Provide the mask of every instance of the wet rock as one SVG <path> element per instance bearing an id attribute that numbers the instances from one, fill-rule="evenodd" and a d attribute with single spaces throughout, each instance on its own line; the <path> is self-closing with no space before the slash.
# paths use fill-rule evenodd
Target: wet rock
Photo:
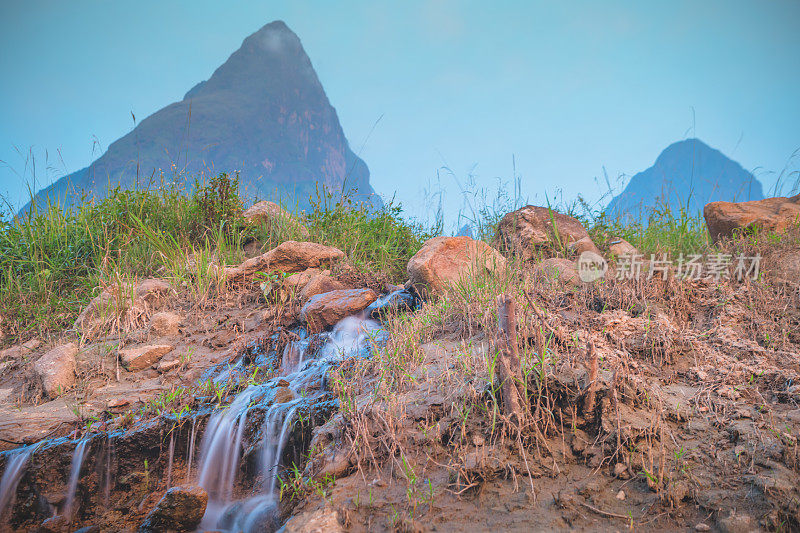
<path id="1" fill-rule="evenodd" d="M 504 271 L 506 259 L 496 250 L 482 241 L 476 241 L 467 237 L 436 237 L 425 242 L 422 248 L 412 257 L 407 266 L 407 271 L 415 291 L 419 294 L 442 294 L 452 285 L 475 275 L 495 274 Z"/>
<path id="2" fill-rule="evenodd" d="M 16 360 L 31 354 L 43 345 L 42 341 L 35 338 L 24 343 L 13 346 L 4 350 L 0 351 L 0 361 L 9 360 Z"/>
<path id="3" fill-rule="evenodd" d="M 149 367 L 160 360 L 160 359 L 174 348 L 170 345 L 147 345 L 145 346 L 122 350 L 119 353 L 121 363 L 130 371 L 138 371 Z"/>
<path id="4" fill-rule="evenodd" d="M 609 245 L 609 251 L 611 255 L 617 257 L 627 255 L 640 255 L 639 251 L 632 245 L 624 239 L 619 238 L 611 241 Z"/>
<path id="5" fill-rule="evenodd" d="M 287 386 L 283 386 L 276 388 L 274 396 L 273 403 L 276 404 L 285 403 L 294 400 L 295 396 L 291 389 Z"/>
<path id="6" fill-rule="evenodd" d="M 763 229 L 779 232 L 783 232 L 800 221 L 800 194 L 790 198 L 784 197 L 774 197 L 761 200 L 736 203 L 720 201 L 707 204 L 704 209 L 704 216 L 710 235 L 715 242 L 722 238 L 732 236 L 735 232 L 757 227 Z"/>
<path id="7" fill-rule="evenodd" d="M 385 296 L 380 297 L 366 308 L 366 312 L 369 317 L 375 319 L 380 319 L 392 313 L 414 310 L 416 306 L 416 302 L 414 297 L 409 290 L 402 289 L 396 290 Z"/>
<path id="8" fill-rule="evenodd" d="M 74 386 L 76 379 L 75 373 L 76 369 L 76 356 L 78 352 L 77 344 L 69 343 L 50 350 L 34 363 L 34 371 L 41 383 L 45 395 L 49 398 L 56 398 Z"/>
<path id="9" fill-rule="evenodd" d="M 536 271 L 542 274 L 548 279 L 554 281 L 558 280 L 574 286 L 580 285 L 581 282 L 576 264 L 572 261 L 562 258 L 547 258 L 536 266 Z"/>
<path id="10" fill-rule="evenodd" d="M 285 241 L 273 249 L 263 254 L 245 261 L 237 266 L 225 268 L 225 274 L 229 280 L 234 281 L 251 278 L 258 272 L 280 272 L 291 273 L 300 272 L 310 268 L 317 268 L 330 265 L 343 259 L 346 255 L 340 250 L 332 247 L 310 242 Z"/>
<path id="11" fill-rule="evenodd" d="M 149 329 L 151 334 L 156 336 L 177 335 L 178 333 L 182 318 L 179 314 L 165 311 L 156 313 L 151 317 Z"/>
<path id="12" fill-rule="evenodd" d="M 197 486 L 188 486 L 184 487 L 174 487 L 168 490 L 147 517 L 139 529 L 140 532 L 162 532 L 171 531 L 182 532 L 194 530 L 199 524 L 204 514 L 208 501 L 208 495 L 205 489 Z"/>
<path id="13" fill-rule="evenodd" d="M 347 286 L 337 280 L 326 274 L 317 274 L 312 277 L 299 293 L 300 301 L 304 304 L 316 295 L 338 290 L 343 290 L 348 288 Z"/>
<path id="14" fill-rule="evenodd" d="M 308 333 L 318 333 L 334 325 L 344 318 L 360 312 L 377 299 L 378 295 L 370 289 L 348 289 L 344 290 L 335 290 L 314 296 L 304 305 L 301 311 L 301 317 L 307 324 Z"/>
<path id="15" fill-rule="evenodd" d="M 56 515 L 42 522 L 38 529 L 38 533 L 68 533 L 70 530 L 70 524 L 66 517 L 60 515 Z"/>
<path id="16" fill-rule="evenodd" d="M 572 243 L 589 237 L 588 233 L 577 219 L 545 207 L 528 205 L 516 211 L 506 214 L 499 223 L 495 239 L 501 248 L 508 253 L 512 253 L 526 260 L 536 258 L 540 251 L 547 248 L 565 249 Z"/>
<path id="17" fill-rule="evenodd" d="M 338 513 L 332 509 L 325 508 L 314 511 L 306 512 L 290 519 L 280 531 L 282 533 L 343 533 L 344 530 L 339 522 Z"/>

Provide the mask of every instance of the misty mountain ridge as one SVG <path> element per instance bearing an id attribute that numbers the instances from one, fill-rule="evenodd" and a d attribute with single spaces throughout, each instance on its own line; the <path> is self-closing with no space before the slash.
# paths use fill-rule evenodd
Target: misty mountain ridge
<path id="1" fill-rule="evenodd" d="M 737 163 L 695 137 L 671 144 L 658 157 L 651 167 L 633 176 L 622 192 L 611 200 L 605 211 L 612 218 L 620 218 L 627 221 L 646 221 L 652 210 L 668 206 L 673 213 L 678 214 L 684 208 L 689 216 L 697 216 L 707 203 L 715 201 L 738 201 L 759 200 L 764 198 L 761 182 Z"/>
<path id="2" fill-rule="evenodd" d="M 322 184 L 333 192 L 356 190 L 355 199 L 371 201 L 376 207 L 383 204 L 370 185 L 368 167 L 350 148 L 336 114 L 298 37 L 281 21 L 274 21 L 246 38 L 239 49 L 206 80 L 193 86 L 180 102 L 170 104 L 144 119 L 130 132 L 111 144 L 103 155 L 87 167 L 59 179 L 36 195 L 37 204 L 42 205 L 46 198 L 64 200 L 69 204 L 85 192 L 103 198 L 112 187 L 130 188 L 137 182 L 146 184 L 162 174 L 171 182 L 173 175 L 185 176 L 190 187 L 196 176 L 209 176 L 223 172 L 238 172 L 242 191 L 247 198 L 282 200 L 289 207 L 308 208 L 310 198 Z"/>

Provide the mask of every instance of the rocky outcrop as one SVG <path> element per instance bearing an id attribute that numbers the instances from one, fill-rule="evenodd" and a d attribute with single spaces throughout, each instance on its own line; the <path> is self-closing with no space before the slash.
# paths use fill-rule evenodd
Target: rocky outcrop
<path id="1" fill-rule="evenodd" d="M 163 356 L 172 351 L 173 346 L 169 345 L 148 345 L 135 348 L 120 350 L 119 354 L 120 360 L 124 367 L 130 371 L 138 371 L 149 367 L 160 360 Z"/>
<path id="2" fill-rule="evenodd" d="M 722 238 L 731 237 L 736 232 L 756 228 L 778 232 L 784 232 L 789 228 L 800 223 L 800 194 L 790 198 L 784 197 L 775 197 L 762 200 L 736 203 L 730 202 L 713 202 L 706 205 L 704 209 L 704 216 L 709 233 L 715 242 Z"/>
<path id="3" fill-rule="evenodd" d="M 290 231 L 295 231 L 306 238 L 309 233 L 307 228 L 301 224 L 299 220 L 278 204 L 274 202 L 262 200 L 254 204 L 243 212 L 243 217 L 250 225 L 264 225 L 272 227 L 282 227 Z"/>
<path id="4" fill-rule="evenodd" d="M 502 250 L 508 253 L 512 253 L 526 260 L 530 260 L 534 258 L 542 251 L 548 248 L 565 249 L 572 243 L 589 237 L 588 232 L 577 219 L 545 207 L 528 205 L 516 211 L 506 214 L 499 222 L 495 240 Z"/>
<path id="5" fill-rule="evenodd" d="M 421 249 L 412 257 L 407 266 L 407 270 L 412 285 L 419 295 L 443 294 L 452 284 L 457 283 L 471 276 L 498 273 L 505 268 L 506 260 L 498 251 L 481 241 L 476 241 L 468 237 L 447 237 L 441 236 L 426 241 Z"/>
<path id="6" fill-rule="evenodd" d="M 7 360 L 15 360 L 31 354 L 37 350 L 42 344 L 41 340 L 35 338 L 21 344 L 15 345 L 4 350 L 0 351 L 0 362 Z"/>
<path id="7" fill-rule="evenodd" d="M 627 241 L 623 239 L 619 238 L 611 241 L 609 245 L 609 251 L 611 255 L 617 257 L 626 255 L 631 256 L 640 255 L 640 253 L 637 248 L 636 248 Z"/>
<path id="8" fill-rule="evenodd" d="M 591 252 L 600 255 L 600 251 L 590 237 L 587 236 L 571 243 L 568 247 L 570 251 L 574 254 L 578 256 L 585 252 Z"/>
<path id="9" fill-rule="evenodd" d="M 348 289 L 344 290 L 335 290 L 314 296 L 304 305 L 301 311 L 301 317 L 307 324 L 308 333 L 317 333 L 333 326 L 341 320 L 363 310 L 377 299 L 379 295 L 370 289 Z"/>
<path id="10" fill-rule="evenodd" d="M 311 242 L 285 241 L 273 249 L 263 254 L 245 261 L 237 266 L 224 268 L 226 276 L 229 281 L 237 281 L 251 278 L 258 272 L 277 272 L 292 273 L 301 272 L 310 268 L 318 268 L 331 265 L 343 259 L 346 255 L 342 251 L 336 248 Z"/>
<path id="11" fill-rule="evenodd" d="M 44 394 L 50 399 L 56 398 L 73 387 L 76 381 L 76 356 L 78 352 L 78 346 L 72 342 L 57 347 L 47 352 L 34 363 L 34 371 L 40 381 Z"/>
<path id="12" fill-rule="evenodd" d="M 160 279 L 146 279 L 136 284 L 129 284 L 111 285 L 102 290 L 101 294 L 94 298 L 80 314 L 73 327 L 85 336 L 91 337 L 109 329 L 124 327 L 132 328 L 146 325 L 145 321 L 148 316 L 166 302 L 168 296 L 174 293 L 169 283 Z"/>
<path id="13" fill-rule="evenodd" d="M 204 488 L 197 486 L 189 486 L 187 487 L 174 487 L 168 490 L 149 514 L 138 530 L 142 533 L 151 533 L 171 531 L 176 532 L 184 532 L 193 531 L 199 524 L 204 514 L 208 501 L 208 494 Z"/>

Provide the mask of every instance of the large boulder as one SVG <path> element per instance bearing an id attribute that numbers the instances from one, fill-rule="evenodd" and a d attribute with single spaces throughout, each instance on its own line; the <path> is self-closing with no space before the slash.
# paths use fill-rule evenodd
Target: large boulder
<path id="1" fill-rule="evenodd" d="M 378 298 L 378 294 L 370 289 L 347 289 L 343 290 L 335 290 L 314 296 L 304 305 L 301 311 L 301 318 L 306 321 L 308 332 L 314 334 L 333 326 L 344 318 L 358 313 L 365 309 Z"/>
<path id="2" fill-rule="evenodd" d="M 580 285 L 581 281 L 576 263 L 570 260 L 562 258 L 547 258 L 536 266 L 536 271 L 542 275 L 547 279 L 551 281 L 561 281 L 567 284 L 575 286 Z"/>
<path id="3" fill-rule="evenodd" d="M 183 532 L 194 531 L 199 524 L 205 512 L 208 501 L 208 495 L 205 489 L 199 486 L 171 487 L 159 501 L 146 518 L 139 531 L 143 533 L 158 532 Z"/>
<path id="4" fill-rule="evenodd" d="M 343 259 L 346 255 L 342 251 L 336 248 L 311 242 L 286 241 L 264 254 L 244 261 L 241 265 L 224 268 L 227 279 L 233 281 L 251 278 L 258 272 L 279 272 L 290 273 L 301 272 L 309 268 L 318 268 L 330 265 Z"/>
<path id="5" fill-rule="evenodd" d="M 78 346 L 74 343 L 69 343 L 57 347 L 47 352 L 34 363 L 34 371 L 41 383 L 44 394 L 51 399 L 56 398 L 73 387 L 76 381 L 76 356 L 78 352 Z"/>
<path id="6" fill-rule="evenodd" d="M 577 219 L 545 207 L 528 205 L 516 211 L 506 214 L 499 222 L 495 240 L 502 249 L 508 253 L 512 253 L 526 260 L 534 259 L 542 249 L 551 248 L 566 249 L 570 244 L 589 237 L 588 232 Z"/>
<path id="7" fill-rule="evenodd" d="M 450 286 L 471 276 L 498 272 L 505 268 L 506 260 L 498 251 L 481 241 L 476 241 L 468 237 L 442 237 L 433 238 L 425 242 L 422 248 L 412 257 L 407 266 L 407 270 L 412 285 L 418 294 L 425 295 L 430 293 L 441 294 Z"/>
<path id="8" fill-rule="evenodd" d="M 790 198 L 784 197 L 775 197 L 762 200 L 735 203 L 721 201 L 707 204 L 704 209 L 704 216 L 709 233 L 715 242 L 722 238 L 732 236 L 736 230 L 741 231 L 753 228 L 782 232 L 800 222 L 800 194 Z"/>

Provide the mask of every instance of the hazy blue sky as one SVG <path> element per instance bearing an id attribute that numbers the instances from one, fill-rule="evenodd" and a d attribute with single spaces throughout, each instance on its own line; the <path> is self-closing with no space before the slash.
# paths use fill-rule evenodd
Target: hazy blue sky
<path id="1" fill-rule="evenodd" d="M 611 179 L 648 168 L 667 144 L 695 135 L 752 170 L 769 186 L 800 144 L 800 1 L 527 2 L 409 1 L 400 2 L 90 1 L 3 0 L 0 11 L 0 158 L 11 166 L 0 168 L 0 189 L 17 205 L 27 195 L 21 175 L 32 176 L 14 146 L 25 152 L 33 146 L 40 185 L 90 164 L 109 144 L 132 128 L 131 111 L 139 120 L 175 100 L 227 59 L 245 37 L 273 19 L 282 19 L 300 36 L 354 150 L 369 164 L 375 189 L 386 197 L 395 194 L 413 214 L 425 215 L 424 191 L 436 190 L 437 169 L 446 165 L 463 181 L 472 169 L 480 186 L 492 188 L 512 178 L 512 154 L 525 195 L 537 202 L 561 188 L 568 199 L 580 193 L 596 200 L 606 187 L 595 181 L 606 170 Z M 453 213 L 461 204 L 455 179 L 440 172 L 446 210 Z"/>

